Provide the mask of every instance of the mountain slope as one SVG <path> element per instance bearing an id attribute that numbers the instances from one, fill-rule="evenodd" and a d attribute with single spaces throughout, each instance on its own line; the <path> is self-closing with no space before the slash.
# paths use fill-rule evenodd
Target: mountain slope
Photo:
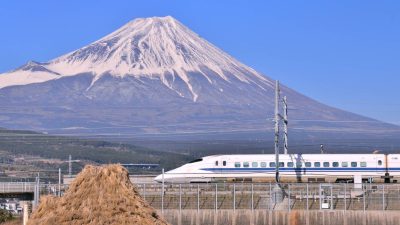
<path id="1" fill-rule="evenodd" d="M 0 126 L 46 131 L 54 133 L 108 135 L 119 133 L 129 135 L 168 134 L 244 132 L 256 132 L 265 131 L 272 128 L 272 122 L 265 121 L 273 116 L 274 81 L 241 63 L 208 42 L 171 17 L 135 19 L 116 31 L 89 45 L 45 63 L 30 63 L 14 71 L 0 75 L 0 104 L 7 106 L 0 113 Z M 395 131 L 397 127 L 327 106 L 317 102 L 283 86 L 281 92 L 289 98 L 291 127 L 300 131 L 366 133 L 378 133 Z"/>
<path id="2" fill-rule="evenodd" d="M 7 86 L 24 85 L 28 84 L 46 82 L 46 81 L 55 79 L 60 77 L 58 73 L 51 71 L 41 64 L 36 62 L 30 61 L 25 65 L 13 71 L 3 74 L 1 74 L 0 79 L 0 88 L 7 87 Z"/>

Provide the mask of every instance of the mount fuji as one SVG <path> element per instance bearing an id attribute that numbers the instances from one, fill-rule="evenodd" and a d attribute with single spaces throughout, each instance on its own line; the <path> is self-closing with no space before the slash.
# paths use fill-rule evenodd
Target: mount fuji
<path id="1" fill-rule="evenodd" d="M 32 61 L 12 71 L 0 74 L 0 127 L 19 129 L 27 129 L 52 133 L 108 135 L 122 134 L 129 135 L 165 135 L 213 133 L 259 133 L 272 129 L 272 122 L 274 99 L 274 80 L 241 63 L 220 49 L 208 42 L 170 16 L 135 19 L 112 33 L 89 45 L 55 59 L 42 63 Z M 384 134 L 400 130 L 397 126 L 384 123 L 325 105 L 309 98 L 283 85 L 282 94 L 288 97 L 291 129 L 300 133 L 358 134 L 375 133 Z"/>

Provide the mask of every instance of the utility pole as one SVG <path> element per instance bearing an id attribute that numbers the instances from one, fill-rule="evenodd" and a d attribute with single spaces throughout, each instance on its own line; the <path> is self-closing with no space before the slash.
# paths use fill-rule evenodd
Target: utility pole
<path id="1" fill-rule="evenodd" d="M 68 170 L 68 174 L 70 178 L 72 175 L 72 163 L 75 162 L 79 162 L 82 160 L 72 160 L 72 156 L 70 155 L 69 154 L 69 158 L 67 162 L 68 162 L 68 168 L 69 166 Z"/>
<path id="2" fill-rule="evenodd" d="M 72 175 L 72 157 L 73 156 L 69 155 L 69 160 L 68 161 L 69 165 L 69 169 L 68 172 L 70 178 Z"/>
<path id="3" fill-rule="evenodd" d="M 61 168 L 59 168 L 58 173 L 58 197 L 61 197 Z"/>
<path id="4" fill-rule="evenodd" d="M 275 88 L 275 149 L 275 172 L 276 174 L 275 179 L 278 184 L 280 180 L 279 177 L 279 122 L 280 118 L 279 111 L 279 100 L 280 96 L 279 91 L 280 93 L 279 86 L 279 81 L 276 81 Z"/>
<path id="5" fill-rule="evenodd" d="M 283 201 L 283 191 L 280 185 L 279 166 L 280 166 L 279 159 L 279 122 L 282 118 L 282 117 L 279 113 L 280 92 L 279 87 L 279 81 L 276 81 L 275 90 L 275 170 L 276 174 L 275 178 L 276 182 L 272 195 L 273 196 L 273 200 L 275 203 L 279 203 Z"/>
<path id="6" fill-rule="evenodd" d="M 38 173 L 36 178 L 36 182 L 34 192 L 34 208 L 38 207 L 40 199 L 40 173 Z"/>
<path id="7" fill-rule="evenodd" d="M 288 154 L 288 111 L 287 102 L 287 98 L 288 97 L 284 96 L 283 101 L 283 109 L 284 113 L 283 117 L 284 127 L 284 154 Z"/>

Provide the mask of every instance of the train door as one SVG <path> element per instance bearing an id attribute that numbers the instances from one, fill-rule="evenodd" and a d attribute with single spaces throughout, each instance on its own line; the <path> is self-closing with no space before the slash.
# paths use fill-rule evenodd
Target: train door
<path id="1" fill-rule="evenodd" d="M 378 175 L 382 174 L 383 170 L 382 172 L 382 168 L 383 162 L 382 157 L 378 156 L 375 156 L 374 159 L 373 163 L 374 163 L 376 174 Z M 372 167 L 372 165 L 368 165 L 368 164 L 367 162 L 367 167 Z"/>
<path id="2" fill-rule="evenodd" d="M 214 169 L 215 177 L 215 181 L 220 182 L 224 181 L 226 176 L 226 174 L 228 171 L 226 170 L 227 166 L 227 159 L 225 158 L 219 158 L 214 160 L 214 165 L 215 171 Z"/>
<path id="3" fill-rule="evenodd" d="M 390 175 L 389 170 L 390 165 L 389 162 L 388 158 L 388 154 L 385 154 L 383 159 L 378 160 L 377 165 L 378 166 L 381 173 L 385 173 L 383 174 L 385 175 L 380 177 L 384 179 L 384 183 L 390 183 L 393 176 Z"/>
<path id="4" fill-rule="evenodd" d="M 400 167 L 400 159 L 399 161 L 400 155 L 394 154 L 390 154 L 388 157 L 387 170 L 389 174 L 390 172 L 390 177 L 391 175 L 393 179 L 392 181 L 393 183 L 397 183 L 399 178 L 399 171 L 400 170 L 396 169 Z"/>
<path id="5" fill-rule="evenodd" d="M 214 164 L 214 169 L 215 167 L 214 171 L 217 173 L 220 173 L 220 168 L 221 164 L 220 159 L 215 159 Z"/>
<path id="6" fill-rule="evenodd" d="M 305 175 L 306 171 L 304 163 L 304 158 L 303 160 L 302 154 L 296 154 L 294 157 L 294 163 L 295 171 L 296 181 L 298 182 L 302 182 L 303 178 L 302 180 L 303 175 Z"/>
<path id="7" fill-rule="evenodd" d="M 214 165 L 215 170 L 214 170 L 217 174 L 221 174 L 222 173 L 226 170 L 227 166 L 227 159 L 225 158 L 219 158 L 215 160 Z"/>
<path id="8" fill-rule="evenodd" d="M 384 155 L 382 158 L 382 155 L 377 155 L 379 156 L 374 157 L 374 162 L 376 170 L 376 174 L 379 176 L 381 176 L 377 178 L 385 179 L 385 183 L 386 181 L 385 176 L 388 175 L 387 172 L 387 160 L 384 159 L 387 159 L 387 155 Z"/>

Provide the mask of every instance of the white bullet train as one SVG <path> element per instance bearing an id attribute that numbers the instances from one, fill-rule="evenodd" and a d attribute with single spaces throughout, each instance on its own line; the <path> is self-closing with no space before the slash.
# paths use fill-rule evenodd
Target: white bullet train
<path id="1" fill-rule="evenodd" d="M 400 177 L 400 154 L 285 154 L 279 156 L 280 176 L 280 182 L 352 182 L 356 183 L 367 182 L 396 182 Z M 217 182 L 275 182 L 275 154 L 248 154 L 246 155 L 216 155 L 204 157 L 200 159 L 194 160 L 180 167 L 167 172 L 156 177 L 154 181 L 169 183 L 194 183 Z"/>

